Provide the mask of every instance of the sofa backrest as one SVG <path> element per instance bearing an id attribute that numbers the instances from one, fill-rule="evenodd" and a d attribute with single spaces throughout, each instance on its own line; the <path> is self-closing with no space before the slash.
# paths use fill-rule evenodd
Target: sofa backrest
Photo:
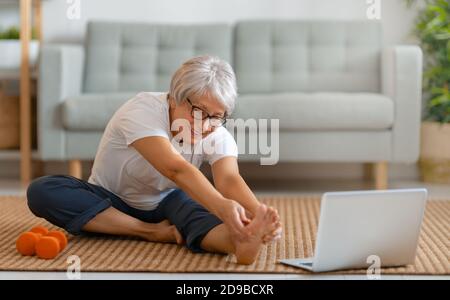
<path id="1" fill-rule="evenodd" d="M 237 23 L 234 35 L 234 65 L 240 94 L 251 93 L 298 92 L 334 91 L 347 92 L 380 92 L 381 27 L 379 22 L 373 21 L 246 21 Z"/>
<path id="2" fill-rule="evenodd" d="M 142 24 L 134 23 L 100 22 L 96 21 L 88 23 L 86 42 L 86 58 L 83 90 L 87 93 L 110 92 L 164 91 L 168 90 L 173 72 L 186 60 L 194 56 L 205 54 L 216 55 L 228 61 L 232 60 L 232 26 L 224 24 L 178 25 Z"/>

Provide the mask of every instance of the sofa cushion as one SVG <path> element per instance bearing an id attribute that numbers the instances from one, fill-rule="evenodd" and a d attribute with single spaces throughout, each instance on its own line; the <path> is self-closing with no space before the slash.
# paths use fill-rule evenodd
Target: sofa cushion
<path id="1" fill-rule="evenodd" d="M 394 104 L 391 99 L 381 94 L 361 93 L 282 93 L 278 94 L 241 95 L 237 101 L 235 111 L 233 115 L 234 119 L 241 118 L 245 120 L 250 118 L 259 119 L 280 119 L 280 130 L 350 130 L 354 131 L 361 130 L 384 130 L 392 127 L 394 118 Z"/>
<path id="2" fill-rule="evenodd" d="M 307 92 L 365 92 L 380 93 L 381 23 L 372 21 L 330 21 L 290 20 L 286 21 L 272 20 L 247 21 L 238 22 L 235 31 L 235 52 L 234 65 L 240 93 Z"/>
<path id="3" fill-rule="evenodd" d="M 283 93 L 279 94 L 242 95 L 238 98 L 232 118 L 237 119 L 280 119 L 280 130 L 381 130 L 391 128 L 394 118 L 394 105 L 392 99 L 380 94 L 358 93 Z M 134 93 L 118 93 L 114 94 L 86 94 L 66 99 L 62 104 L 62 118 L 65 129 L 72 131 L 102 131 L 116 110 L 129 99 L 134 96 Z"/>
<path id="4" fill-rule="evenodd" d="M 112 93 L 110 94 L 85 94 L 78 96 L 70 97 L 61 103 L 62 122 L 65 129 L 72 131 L 103 131 L 105 128 L 108 122 L 118 108 L 136 94 L 134 93 Z"/>
<path id="5" fill-rule="evenodd" d="M 84 93 L 100 93 L 138 91 L 163 91 L 168 90 L 172 74 L 186 60 L 194 56 L 206 54 L 215 55 L 231 62 L 232 50 L 232 27 L 228 24 L 172 25 L 106 22 L 102 21 L 97 21 L 88 23 L 86 43 L 86 61 L 84 87 Z"/>

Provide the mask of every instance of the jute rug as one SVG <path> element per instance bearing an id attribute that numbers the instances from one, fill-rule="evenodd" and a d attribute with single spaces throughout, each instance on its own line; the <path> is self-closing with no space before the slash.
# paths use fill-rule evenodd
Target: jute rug
<path id="1" fill-rule="evenodd" d="M 20 197 L 0 197 L 0 270 L 53 271 L 66 271 L 68 266 L 67 258 L 72 255 L 79 256 L 81 263 L 81 271 L 148 272 L 228 272 L 251 273 L 294 273 L 303 274 L 309 272 L 280 264 L 276 261 L 282 258 L 308 257 L 313 255 L 320 205 L 320 196 L 279 196 L 275 197 L 262 197 L 260 201 L 278 208 L 284 227 L 284 235 L 281 240 L 263 248 L 256 262 L 249 266 L 236 265 L 233 256 L 214 254 L 193 254 L 184 247 L 170 244 L 152 243 L 130 238 L 121 238 L 104 236 L 86 237 L 69 236 L 69 245 L 54 261 L 22 256 L 15 250 L 15 241 L 19 234 L 36 225 L 52 226 L 44 220 L 33 216 L 27 208 L 25 199 Z M 415 264 L 404 267 L 382 269 L 382 274 L 428 274 L 439 275 L 450 274 L 449 251 L 450 216 L 450 201 L 428 201 Z M 329 274 L 365 274 L 366 270 L 350 270 L 348 271 L 334 272 Z"/>

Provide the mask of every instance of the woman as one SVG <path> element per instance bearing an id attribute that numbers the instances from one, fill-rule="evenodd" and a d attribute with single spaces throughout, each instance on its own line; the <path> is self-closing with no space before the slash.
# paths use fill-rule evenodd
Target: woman
<path id="1" fill-rule="evenodd" d="M 260 204 L 239 174 L 237 159 L 238 151 L 234 139 L 223 126 L 227 118 L 232 112 L 237 95 L 235 75 L 229 64 L 215 57 L 201 56 L 186 61 L 173 75 L 169 93 L 140 93 L 125 103 L 114 115 L 107 125 L 98 149 L 90 177 L 87 182 L 68 176 L 45 176 L 37 179 L 30 184 L 27 192 L 29 209 L 37 216 L 41 217 L 75 235 L 87 232 L 135 236 L 151 241 L 185 243 L 188 248 L 195 252 L 205 251 L 235 254 L 238 263 L 249 264 L 254 262 L 262 244 L 275 240 L 282 234 L 277 210 Z M 203 161 L 208 161 L 212 169 L 214 187 L 198 169 Z M 214 145 L 214 151 L 201 151 L 205 145 Z"/>

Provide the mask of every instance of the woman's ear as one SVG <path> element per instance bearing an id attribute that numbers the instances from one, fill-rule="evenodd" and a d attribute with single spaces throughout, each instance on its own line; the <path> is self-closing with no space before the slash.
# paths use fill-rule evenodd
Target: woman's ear
<path id="1" fill-rule="evenodd" d="M 169 105 L 171 109 L 174 109 L 176 105 L 175 99 L 169 95 L 168 97 Z"/>

